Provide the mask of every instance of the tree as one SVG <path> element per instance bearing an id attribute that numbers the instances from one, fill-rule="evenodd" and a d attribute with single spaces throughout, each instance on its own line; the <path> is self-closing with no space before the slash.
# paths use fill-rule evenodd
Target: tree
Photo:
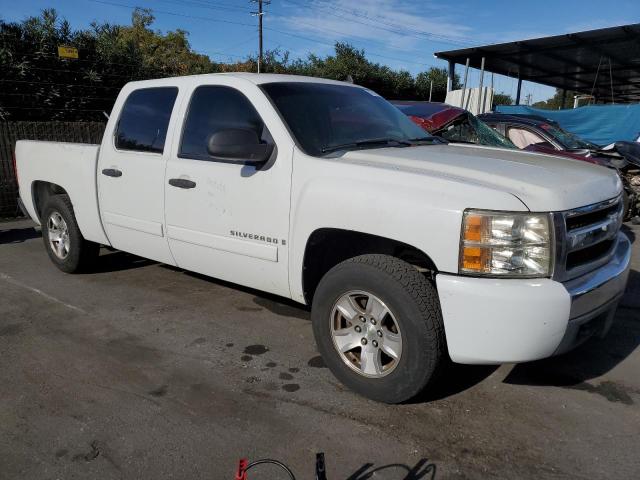
<path id="1" fill-rule="evenodd" d="M 501 93 L 495 93 L 493 97 L 493 105 L 512 105 L 515 103 L 513 98 L 509 95 L 503 92 L 499 92 Z"/>
<path id="2" fill-rule="evenodd" d="M 557 110 L 562 108 L 562 90 L 557 88 L 554 96 L 544 101 L 540 101 L 533 104 L 533 107 L 552 110 Z M 570 108 L 571 100 L 576 93 L 572 91 L 566 91 L 566 102 L 564 108 Z"/>
<path id="3" fill-rule="evenodd" d="M 0 118 L 16 120 L 104 120 L 103 112 L 109 112 L 122 86 L 129 81 L 201 73 L 238 71 L 257 72 L 257 59 L 254 54 L 241 61 L 228 64 L 219 64 L 194 51 L 189 44 L 187 31 L 181 30 L 162 32 L 152 28 L 155 19 L 150 9 L 135 8 L 129 26 L 94 22 L 89 29 L 76 30 L 53 9 L 42 10 L 41 15 L 16 23 L 0 22 Z M 334 53 L 323 57 L 311 54 L 306 58 L 291 60 L 288 52 L 277 49 L 265 52 L 262 71 L 270 73 L 287 73 L 350 81 L 373 90 L 389 99 L 425 100 L 429 98 L 429 88 L 433 81 L 432 100 L 444 101 L 446 95 L 447 73 L 446 69 L 432 67 L 414 77 L 405 69 L 395 70 L 367 59 L 365 51 L 343 42 L 336 42 Z M 79 59 L 58 58 L 58 46 L 72 46 L 79 50 Z M 454 88 L 460 88 L 460 80 L 457 74 L 453 81 Z"/>
<path id="4" fill-rule="evenodd" d="M 424 100 L 428 100 L 429 96 L 429 91 L 432 80 L 433 82 L 432 101 L 444 102 L 446 97 L 448 74 L 447 70 L 444 68 L 430 67 L 427 71 L 419 73 L 416 77 L 416 92 L 418 99 Z M 459 75 L 456 73 L 453 82 L 453 90 L 462 88 Z"/>
<path id="5" fill-rule="evenodd" d="M 219 67 L 206 56 L 193 52 L 189 44 L 186 32 L 180 30 L 164 33 L 150 29 L 154 19 L 150 10 L 134 9 L 130 26 L 93 23 L 90 29 L 74 31 L 66 20 L 60 19 L 55 9 L 46 9 L 37 17 L 31 17 L 19 23 L 0 22 L 0 81 L 3 87 L 0 91 L 0 118 L 17 120 L 104 120 L 103 112 L 109 112 L 119 91 L 126 82 L 134 80 L 219 71 Z M 79 50 L 79 59 L 58 58 L 58 46 L 73 46 Z"/>

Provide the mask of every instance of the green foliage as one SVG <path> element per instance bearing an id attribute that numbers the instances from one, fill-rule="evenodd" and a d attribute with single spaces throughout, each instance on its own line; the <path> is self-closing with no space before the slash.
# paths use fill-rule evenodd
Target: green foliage
<path id="1" fill-rule="evenodd" d="M 557 110 L 562 108 L 562 89 L 556 89 L 554 96 L 544 101 L 540 101 L 533 104 L 532 106 L 538 108 L 552 110 Z M 572 100 L 576 92 L 570 91 L 566 91 L 566 100 L 564 108 L 572 108 Z"/>
<path id="2" fill-rule="evenodd" d="M 37 17 L 31 17 L 19 23 L 0 22 L 0 119 L 25 120 L 105 120 L 103 112 L 110 112 L 119 91 L 126 82 L 135 80 L 220 71 L 220 67 L 205 56 L 191 51 L 186 32 L 180 30 L 164 33 L 150 29 L 155 17 L 147 9 L 135 9 L 130 26 L 93 23 L 88 30 L 73 30 L 66 20 L 61 20 L 54 9 L 46 9 Z M 58 58 L 58 46 L 73 46 L 79 50 L 79 60 Z"/>
<path id="3" fill-rule="evenodd" d="M 59 18 L 54 8 L 43 10 L 40 16 L 30 18 L 18 23 L 0 22 L 0 118 L 19 120 L 104 120 L 103 112 L 110 112 L 118 92 L 127 81 L 204 73 L 238 71 L 257 72 L 257 57 L 250 55 L 246 60 L 229 64 L 219 64 L 192 50 L 188 40 L 188 33 L 182 30 L 163 32 L 153 29 L 154 17 L 150 9 L 135 8 L 130 25 L 117 25 L 95 22 L 87 30 L 73 30 L 67 21 Z M 286 73 L 352 81 L 375 91 L 389 99 L 428 100 L 430 85 L 433 81 L 432 101 L 445 101 L 447 74 L 446 69 L 432 67 L 414 77 L 406 70 L 395 70 L 367 59 L 364 51 L 345 43 L 337 42 L 334 54 L 322 57 L 311 54 L 306 58 L 291 60 L 288 53 L 277 49 L 265 52 L 261 68 L 264 73 Z M 79 60 L 58 58 L 57 48 L 63 45 L 76 47 L 79 51 Z M 460 78 L 456 75 L 453 88 L 460 88 Z"/>
<path id="4" fill-rule="evenodd" d="M 493 99 L 493 105 L 513 105 L 514 103 L 514 99 L 509 95 L 505 93 L 501 92 L 502 93 L 495 93 Z"/>
<path id="5" fill-rule="evenodd" d="M 428 100 L 431 82 L 433 82 L 432 101 L 444 102 L 446 95 L 447 75 L 447 70 L 444 68 L 431 67 L 428 71 L 419 73 L 416 77 L 416 92 L 418 99 L 424 100 Z M 458 74 L 454 76 L 453 89 L 460 89 L 462 85 Z"/>

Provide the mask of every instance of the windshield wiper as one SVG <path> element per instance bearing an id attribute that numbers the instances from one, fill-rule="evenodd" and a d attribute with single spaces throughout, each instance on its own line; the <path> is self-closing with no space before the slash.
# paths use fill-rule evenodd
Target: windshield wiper
<path id="1" fill-rule="evenodd" d="M 413 138 L 406 140 L 409 142 L 413 145 L 426 143 L 430 144 L 441 143 L 445 143 L 443 144 L 449 143 L 446 139 L 433 135 L 434 136 L 425 137 Z"/>
<path id="2" fill-rule="evenodd" d="M 380 145 L 385 146 L 409 146 L 413 145 L 412 141 L 408 140 L 393 138 L 378 138 L 374 139 L 370 139 L 336 145 L 326 146 L 321 149 L 321 153 L 328 153 L 340 150 L 346 150 L 346 149 L 363 147 Z"/>

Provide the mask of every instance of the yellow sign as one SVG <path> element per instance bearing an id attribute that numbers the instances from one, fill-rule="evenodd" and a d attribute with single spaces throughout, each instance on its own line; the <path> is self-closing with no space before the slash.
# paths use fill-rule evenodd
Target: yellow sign
<path id="1" fill-rule="evenodd" d="M 79 58 L 78 49 L 74 47 L 64 46 L 58 46 L 58 56 L 61 58 L 77 59 Z"/>

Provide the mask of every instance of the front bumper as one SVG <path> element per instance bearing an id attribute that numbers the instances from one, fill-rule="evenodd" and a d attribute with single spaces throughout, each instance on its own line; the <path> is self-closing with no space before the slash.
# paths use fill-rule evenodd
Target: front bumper
<path id="1" fill-rule="evenodd" d="M 624 292 L 628 278 L 631 252 L 631 243 L 623 233 L 619 233 L 615 254 L 608 263 L 593 271 L 565 283 L 561 283 L 550 279 L 512 279 L 476 278 L 445 274 L 438 274 L 436 278 L 450 357 L 454 362 L 470 364 L 494 364 L 532 361 L 568 351 L 593 335 L 606 333 L 613 319 L 618 302 Z"/>

